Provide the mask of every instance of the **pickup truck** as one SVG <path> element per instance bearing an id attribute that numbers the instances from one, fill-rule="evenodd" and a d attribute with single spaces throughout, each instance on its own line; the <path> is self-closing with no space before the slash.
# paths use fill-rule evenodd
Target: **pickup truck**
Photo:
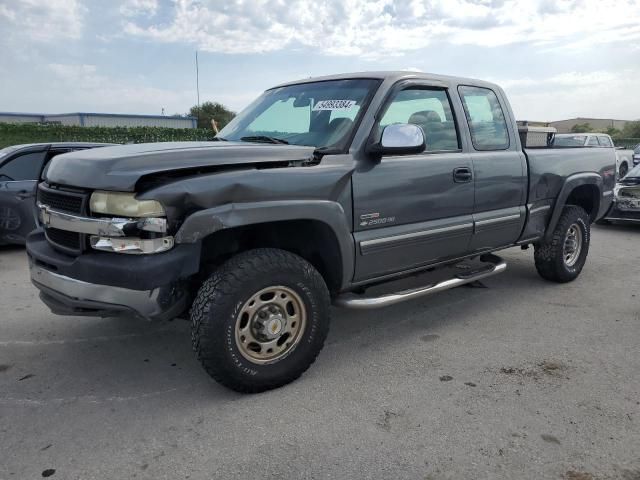
<path id="1" fill-rule="evenodd" d="M 557 148 L 572 147 L 605 148 L 615 148 L 612 138 L 609 135 L 601 133 L 571 133 L 567 134 L 555 134 L 552 145 Z M 618 178 L 624 178 L 632 167 L 634 165 L 631 159 L 633 152 L 629 150 L 620 149 L 616 148 L 616 169 Z"/>
<path id="2" fill-rule="evenodd" d="M 615 180 L 614 149 L 556 148 L 523 149 L 511 108 L 501 87 L 484 81 L 409 72 L 373 72 L 307 79 L 270 88 L 219 132 L 215 142 L 144 144 L 109 147 L 58 156 L 51 162 L 36 200 L 41 226 L 27 240 L 31 279 L 52 312 L 65 315 L 136 316 L 148 319 L 166 319 L 189 314 L 193 348 L 204 369 L 221 384 L 240 392 L 257 392 L 279 387 L 296 379 L 315 361 L 328 333 L 332 303 L 346 308 L 373 309 L 441 291 L 503 272 L 507 264 L 493 252 L 510 247 L 535 247 L 535 265 L 542 278 L 559 283 L 575 280 L 585 264 L 590 243 L 590 225 L 609 211 Z M 423 284 L 407 289 L 397 289 L 398 280 L 422 273 Z"/>

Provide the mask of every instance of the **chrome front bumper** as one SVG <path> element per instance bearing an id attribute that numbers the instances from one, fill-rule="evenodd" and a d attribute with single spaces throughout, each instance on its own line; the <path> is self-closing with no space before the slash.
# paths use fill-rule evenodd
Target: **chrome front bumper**
<path id="1" fill-rule="evenodd" d="M 148 320 L 165 319 L 170 319 L 181 313 L 185 305 L 185 296 L 176 297 L 173 287 L 160 287 L 146 291 L 141 291 L 106 285 L 88 283 L 55 273 L 41 267 L 30 261 L 30 269 L 31 281 L 41 292 L 40 296 L 44 303 L 51 309 L 53 313 L 65 315 L 96 316 L 107 317 L 129 315 L 133 314 Z"/>
<path id="2" fill-rule="evenodd" d="M 38 219 L 44 227 L 89 235 L 91 247 L 96 250 L 128 254 L 151 254 L 160 253 L 171 249 L 174 245 L 174 240 L 172 236 L 165 236 L 153 238 L 142 238 L 137 235 L 142 231 L 164 234 L 167 232 L 167 220 L 163 218 L 104 218 L 84 217 L 55 210 L 44 204 L 37 203 Z"/>
<path id="3" fill-rule="evenodd" d="M 45 205 L 37 203 L 38 213 L 40 222 L 45 226 L 73 232 L 81 233 L 100 236 L 117 237 L 126 237 L 133 230 L 141 230 L 160 233 L 165 233 L 167 230 L 167 223 L 165 218 L 103 218 L 83 217 L 54 210 Z"/>

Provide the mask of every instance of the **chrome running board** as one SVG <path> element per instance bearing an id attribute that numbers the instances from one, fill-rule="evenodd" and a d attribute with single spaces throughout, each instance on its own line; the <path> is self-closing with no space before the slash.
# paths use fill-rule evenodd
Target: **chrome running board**
<path id="1" fill-rule="evenodd" d="M 428 286 L 416 288 L 374 297 L 369 297 L 352 293 L 346 293 L 339 296 L 333 301 L 336 306 L 354 309 L 372 309 L 387 306 L 436 293 L 450 289 L 495 275 L 504 272 L 507 267 L 506 261 L 495 255 L 490 254 L 482 256 L 482 261 L 487 264 L 475 270 L 459 274 L 452 278 Z"/>

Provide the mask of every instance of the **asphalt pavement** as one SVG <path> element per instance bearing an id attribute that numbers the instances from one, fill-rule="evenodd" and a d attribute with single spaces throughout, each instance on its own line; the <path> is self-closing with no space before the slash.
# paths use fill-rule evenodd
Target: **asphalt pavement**
<path id="1" fill-rule="evenodd" d="M 502 253 L 509 263 L 507 272 L 477 284 L 372 312 L 335 311 L 329 339 L 318 360 L 300 380 L 281 389 L 257 395 L 240 395 L 217 385 L 200 367 L 191 351 L 188 322 L 181 320 L 154 324 L 132 319 L 105 319 L 54 316 L 39 300 L 29 281 L 24 248 L 0 246 L 0 479 L 219 479 L 570 479 L 640 479 L 640 226 L 593 227 L 591 251 L 583 273 L 574 283 L 559 285 L 541 280 L 534 269 L 532 250 L 511 249 Z"/>

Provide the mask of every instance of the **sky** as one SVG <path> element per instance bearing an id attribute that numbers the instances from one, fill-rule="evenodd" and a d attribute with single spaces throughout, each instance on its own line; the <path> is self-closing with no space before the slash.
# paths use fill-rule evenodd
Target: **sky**
<path id="1" fill-rule="evenodd" d="M 640 119 L 640 0 L 233 0 L 0 0 L 0 111 L 51 113 L 88 112 L 157 114 L 185 114 L 196 101 L 195 51 L 199 58 L 200 100 L 219 101 L 237 112 L 268 87 L 287 81 L 327 74 L 377 70 L 413 70 L 477 78 L 498 82 L 506 91 L 518 120 L 549 121 L 574 117 Z"/>

